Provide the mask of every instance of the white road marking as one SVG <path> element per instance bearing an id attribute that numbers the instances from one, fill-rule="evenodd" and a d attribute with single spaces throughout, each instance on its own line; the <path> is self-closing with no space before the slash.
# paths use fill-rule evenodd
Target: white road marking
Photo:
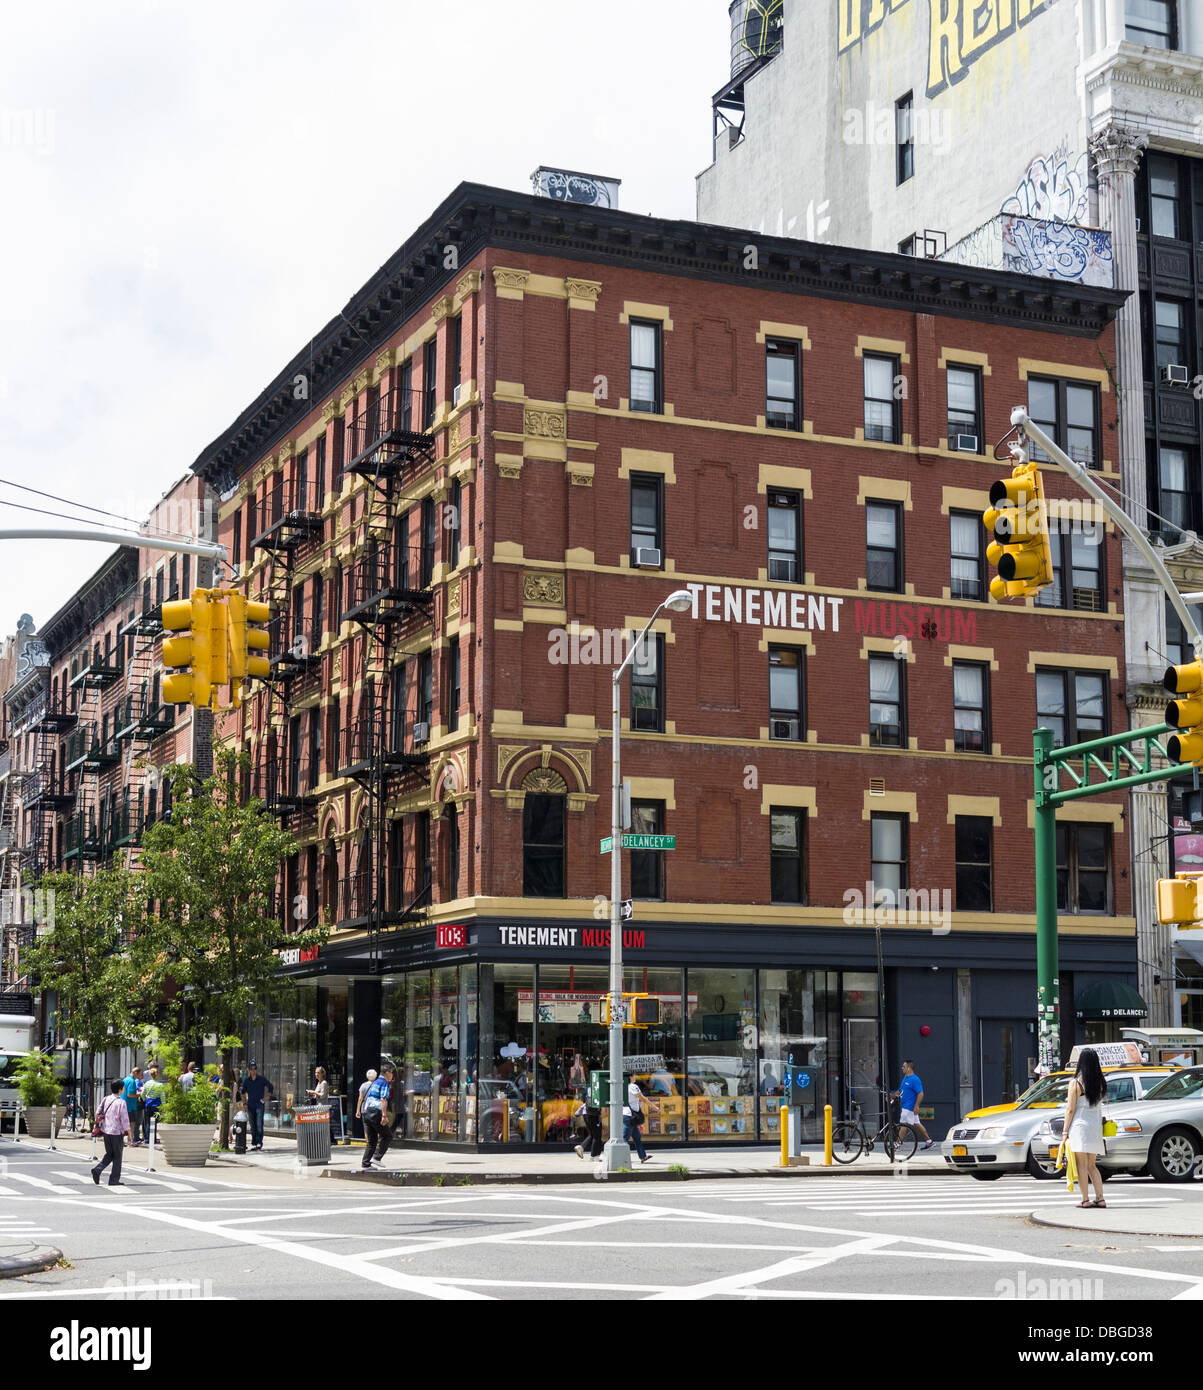
<path id="1" fill-rule="evenodd" d="M 766 1282 L 808 1272 L 848 1257 L 873 1252 L 885 1245 L 893 1243 L 899 1237 L 876 1234 L 861 1237 L 808 1255 L 794 1256 L 759 1269 L 743 1271 L 697 1284 L 669 1288 L 652 1295 L 649 1301 L 668 1299 L 701 1299 L 729 1295 Z"/>
<path id="2" fill-rule="evenodd" d="M 29 1184 L 41 1190 L 74 1195 L 75 1189 L 30 1175 L 10 1173 L 9 1177 L 16 1181 Z"/>
<path id="3" fill-rule="evenodd" d="M 177 1298 L 182 1298 L 187 1291 L 191 1291 L 191 1297 L 197 1301 L 229 1301 L 225 1295 L 204 1295 L 198 1283 L 167 1282 L 159 1283 L 110 1285 L 91 1288 L 70 1287 L 61 1289 L 47 1290 L 33 1288 L 17 1294 L 0 1293 L 0 1301 L 19 1301 L 29 1299 L 74 1298 L 92 1295 L 106 1295 L 109 1301 L 128 1301 L 132 1296 L 163 1292 L 171 1292 Z"/>

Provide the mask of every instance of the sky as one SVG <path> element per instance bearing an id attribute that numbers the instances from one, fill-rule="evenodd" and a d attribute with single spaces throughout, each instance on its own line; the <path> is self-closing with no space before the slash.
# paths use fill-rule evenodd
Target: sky
<path id="1" fill-rule="evenodd" d="M 65 511 L 58 503 L 14 489 L 16 483 L 138 521 L 460 181 L 470 180 L 528 192 L 531 172 L 541 163 L 621 178 L 620 209 L 669 217 L 694 217 L 694 178 L 710 161 L 710 96 L 725 80 L 729 59 L 728 0 L 610 0 L 603 6 L 530 0 L 506 7 L 491 0 L 341 0 L 337 3 L 207 0 L 203 5 L 137 0 L 31 5 L 2 0 L 0 21 L 0 527 L 71 524 L 15 509 L 13 503 Z M 42 625 L 112 552 L 106 544 L 0 539 L 0 635 L 11 634 L 25 611 Z M 77 511 L 72 519 L 122 528 L 128 523 Z"/>

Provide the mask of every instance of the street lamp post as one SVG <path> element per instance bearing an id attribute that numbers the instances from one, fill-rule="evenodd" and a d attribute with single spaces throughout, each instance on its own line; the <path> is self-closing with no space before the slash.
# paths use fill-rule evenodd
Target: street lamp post
<path id="1" fill-rule="evenodd" d="M 678 613 L 693 610 L 694 597 L 689 591 L 681 589 L 673 592 L 659 605 L 633 643 L 626 657 L 612 674 L 612 779 L 611 794 L 610 981 L 609 1067 L 610 1077 L 610 1136 L 604 1148 L 604 1167 L 607 1172 L 630 1167 L 630 1151 L 623 1135 L 622 1113 L 624 1104 L 622 1019 L 623 973 L 620 905 L 622 892 L 622 825 L 620 753 L 620 691 L 622 676 L 633 660 L 660 613 L 666 609 Z"/>

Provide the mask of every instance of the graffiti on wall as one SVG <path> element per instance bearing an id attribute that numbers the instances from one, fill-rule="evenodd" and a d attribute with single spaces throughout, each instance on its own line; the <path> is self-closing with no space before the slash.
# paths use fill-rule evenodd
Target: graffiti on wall
<path id="1" fill-rule="evenodd" d="M 1080 223 L 1086 219 L 1089 205 L 1088 170 L 1087 157 L 1083 153 L 1071 164 L 1071 156 L 1057 152 L 1048 156 L 1038 156 L 1031 162 L 1012 196 L 1003 203 L 1000 211 L 1031 218 Z"/>
<path id="2" fill-rule="evenodd" d="M 960 264 L 997 269 L 1103 287 L 1113 287 L 1114 271 L 1111 238 L 1108 232 L 1068 224 L 1051 219 L 1031 219 L 1012 213 L 1002 213 L 950 248 L 943 258 Z"/>
<path id="3" fill-rule="evenodd" d="M 927 97 L 933 97 L 963 80 L 975 62 L 987 52 L 1008 39 L 1050 7 L 1054 0 L 928 0 L 930 22 Z M 837 0 L 837 51 L 844 54 L 880 27 L 890 15 L 920 0 Z"/>

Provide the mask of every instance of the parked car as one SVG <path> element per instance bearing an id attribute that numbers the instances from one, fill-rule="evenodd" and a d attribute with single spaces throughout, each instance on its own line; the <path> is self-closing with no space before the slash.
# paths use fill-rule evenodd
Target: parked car
<path id="1" fill-rule="evenodd" d="M 1009 1172 L 1025 1171 L 1039 1179 L 1055 1177 L 1054 1159 L 1043 1131 L 1050 1110 L 1063 1110 L 1073 1072 L 1067 1070 L 1051 1074 L 1030 1088 L 1015 1103 L 972 1112 L 950 1130 L 940 1148 L 948 1166 L 980 1180 L 993 1180 Z M 1103 1069 L 1115 1101 L 1139 1101 L 1154 1088 L 1172 1076 L 1175 1069 L 1168 1066 L 1123 1066 Z"/>
<path id="2" fill-rule="evenodd" d="M 1099 1172 L 1108 1177 L 1118 1173 L 1150 1175 L 1158 1181 L 1181 1182 L 1190 1180 L 1203 1165 L 1203 1066 L 1177 1070 L 1149 1091 L 1142 1101 L 1123 1103 L 1104 1102 L 1104 1115 L 1116 1123 L 1118 1134 L 1105 1140 L 1106 1153 L 1098 1158 Z M 1064 1132 L 1064 1114 L 1048 1117 L 1034 1140 L 1048 1155 L 1054 1154 Z"/>

